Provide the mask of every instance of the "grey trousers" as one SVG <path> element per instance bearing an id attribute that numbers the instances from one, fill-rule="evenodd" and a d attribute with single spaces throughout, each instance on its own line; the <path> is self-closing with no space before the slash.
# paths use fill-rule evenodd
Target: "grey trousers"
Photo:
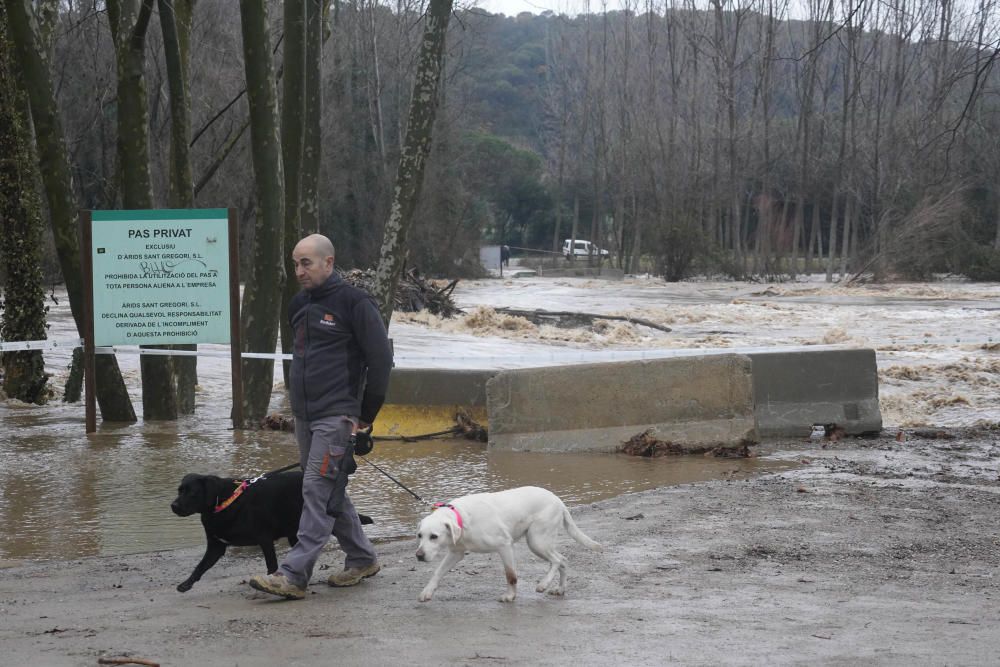
<path id="1" fill-rule="evenodd" d="M 357 512 L 346 492 L 348 476 L 341 471 L 341 465 L 350 446 L 350 437 L 354 421 L 349 416 L 322 417 L 312 421 L 296 418 L 295 429 L 304 476 L 303 483 L 303 507 L 297 536 L 299 541 L 286 555 L 278 570 L 292 583 L 304 587 L 310 581 L 315 564 L 332 533 L 345 553 L 345 568 L 362 567 L 375 562 L 377 558 L 372 544 L 363 531 Z"/>

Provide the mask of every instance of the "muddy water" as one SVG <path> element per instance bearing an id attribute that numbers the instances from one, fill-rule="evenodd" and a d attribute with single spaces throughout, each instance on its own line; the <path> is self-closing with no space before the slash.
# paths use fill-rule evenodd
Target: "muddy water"
<path id="1" fill-rule="evenodd" d="M 197 517 L 177 518 L 168 509 L 181 476 L 189 471 L 238 477 L 255 475 L 294 462 L 296 448 L 291 434 L 272 432 L 232 432 L 221 419 L 187 419 L 174 424 L 142 424 L 116 428 L 103 426 L 97 434 L 85 437 L 78 407 L 41 410 L 9 403 L 2 407 L 6 435 L 0 449 L 0 559 L 66 559 L 85 556 L 135 553 L 203 544 L 203 534 Z M 377 521 L 367 529 L 372 537 L 409 536 L 431 501 L 446 500 L 467 493 L 502 489 L 527 484 L 543 485 L 560 494 L 569 505 L 585 503 L 635 490 L 725 476 L 739 478 L 787 464 L 754 460 L 725 460 L 694 457 L 652 460 L 610 455 L 487 454 L 483 444 L 452 440 L 402 444 L 381 442 L 369 458 L 428 501 L 422 504 L 363 461 L 349 488 L 356 506 Z"/>
<path id="2" fill-rule="evenodd" d="M 397 351 L 424 366 L 475 367 L 478 358 L 485 367 L 507 368 L 722 351 L 739 352 L 764 348 L 829 345 L 874 348 L 879 371 L 881 408 L 885 425 L 902 427 L 1000 425 L 1000 284 L 953 281 L 846 286 L 825 283 L 820 275 L 773 285 L 700 281 L 667 284 L 654 279 L 630 278 L 620 282 L 565 278 L 468 281 L 455 290 L 456 299 L 469 315 L 447 321 L 424 314 L 397 316 L 393 324 L 397 331 Z M 638 316 L 671 328 L 670 333 L 621 322 L 606 322 L 590 328 L 566 330 L 499 315 L 488 308 L 503 306 Z M 440 352 L 447 345 L 461 353 L 446 355 Z"/>
<path id="3" fill-rule="evenodd" d="M 641 280 L 612 283 L 597 280 L 536 280 L 464 282 L 455 294 L 463 308 L 503 305 L 638 315 L 672 327 L 670 334 L 626 324 L 579 332 L 543 327 L 524 328 L 478 316 L 449 321 L 398 316 L 391 326 L 400 367 L 499 368 L 606 360 L 609 354 L 682 354 L 705 350 L 831 344 L 874 347 L 878 359 L 883 418 L 887 425 L 968 425 L 979 422 L 1000 423 L 1000 336 L 1000 284 L 939 283 L 847 288 L 824 284 L 798 283 L 770 286 L 735 283 L 665 283 Z M 168 508 L 178 481 L 186 471 L 248 477 L 293 462 L 295 447 L 289 434 L 227 431 L 230 405 L 228 359 L 200 358 L 198 415 L 172 424 L 141 423 L 122 427 L 103 425 L 97 435 L 84 437 L 82 405 L 25 406 L 14 401 L 0 401 L 0 558 L 64 558 L 96 554 L 118 554 L 198 544 L 202 541 L 198 519 L 173 517 Z M 481 446 L 464 442 L 431 442 L 414 444 L 380 444 L 373 459 L 429 501 L 523 484 L 545 484 L 574 504 L 649 487 L 733 474 L 736 478 L 778 463 L 703 459 L 636 460 L 617 456 L 487 454 Z M 363 463 L 351 487 L 359 509 L 375 517 L 374 536 L 408 535 L 427 508 Z M 75 335 L 64 292 L 50 306 L 50 339 L 65 340 Z M 53 387 L 60 394 L 67 375 L 68 347 L 44 354 Z M 118 356 L 137 411 L 141 406 L 138 356 Z M 286 413 L 278 369 L 272 408 Z"/>

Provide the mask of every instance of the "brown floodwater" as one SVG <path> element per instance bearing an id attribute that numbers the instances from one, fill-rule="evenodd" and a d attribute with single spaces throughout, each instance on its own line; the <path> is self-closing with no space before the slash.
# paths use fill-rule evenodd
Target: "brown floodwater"
<path id="1" fill-rule="evenodd" d="M 100 426 L 97 434 L 85 435 L 81 405 L 30 406 L 7 400 L 0 405 L 5 435 L 0 444 L 0 559 L 71 559 L 77 557 L 145 552 L 204 544 L 204 538 L 198 517 L 177 518 L 168 508 L 180 479 L 188 471 L 230 477 L 253 476 L 294 462 L 296 449 L 292 434 L 272 431 L 230 431 L 217 406 L 207 407 L 208 415 L 188 417 L 176 422 Z M 348 490 L 359 510 L 373 517 L 376 523 L 366 529 L 373 538 L 409 537 L 432 501 L 446 501 L 459 495 L 530 485 L 546 486 L 571 506 L 653 487 L 724 477 L 737 478 L 787 467 L 787 463 L 755 459 L 720 459 L 700 457 L 642 459 L 621 455 L 488 452 L 485 445 L 462 440 L 436 440 L 413 443 L 379 442 L 369 458 L 427 501 L 423 504 L 362 460 Z"/>
<path id="2" fill-rule="evenodd" d="M 98 433 L 85 436 L 83 403 L 66 405 L 54 398 L 48 406 L 31 406 L 12 400 L 0 401 L 0 527 L 0 560 L 58 559 L 146 552 L 204 544 L 204 536 L 198 517 L 176 517 L 169 509 L 181 477 L 190 472 L 240 478 L 250 477 L 294 463 L 298 455 L 293 435 L 287 432 L 230 430 L 231 395 L 228 355 L 198 358 L 197 414 L 172 422 L 141 422 L 124 425 L 98 423 Z M 379 442 L 369 458 L 423 498 L 421 503 L 362 460 L 348 488 L 356 507 L 377 522 L 365 529 L 374 538 L 410 537 L 431 503 L 481 491 L 495 491 L 527 484 L 547 487 L 573 506 L 634 491 L 717 478 L 741 479 L 762 472 L 789 468 L 789 463 L 769 460 L 672 457 L 650 460 L 621 455 L 488 452 L 484 444 L 460 440 L 438 440 L 413 443 Z M 50 339 L 64 340 L 76 334 L 64 293 L 49 309 Z M 46 369 L 57 396 L 66 380 L 70 346 L 45 352 Z M 136 354 L 119 354 L 118 360 L 136 411 L 141 411 L 141 383 Z M 269 411 L 290 414 L 281 382 L 280 365 L 276 365 L 275 388 Z M 199 348 L 227 354 L 227 347 L 204 345 Z"/>

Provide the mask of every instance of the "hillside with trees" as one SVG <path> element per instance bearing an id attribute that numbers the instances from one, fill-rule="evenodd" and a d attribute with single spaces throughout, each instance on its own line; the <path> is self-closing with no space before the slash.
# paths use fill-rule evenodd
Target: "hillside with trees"
<path id="1" fill-rule="evenodd" d="M 553 250 L 569 235 L 596 240 L 628 271 L 651 271 L 673 280 L 698 271 L 737 277 L 792 275 L 800 271 L 824 271 L 832 277 L 867 271 L 882 277 L 926 277 L 939 270 L 996 278 L 1000 240 L 1000 172 L 996 59 L 1000 29 L 995 5 L 924 2 L 905 4 L 811 2 L 793 18 L 786 4 L 749 1 L 703 4 L 623 3 L 615 11 L 576 15 L 491 15 L 476 9 L 458 10 L 449 28 L 435 137 L 409 243 L 409 262 L 434 275 L 460 275 L 474 270 L 476 246 L 484 242 Z M 321 160 L 314 226 L 336 240 L 341 264 L 370 267 L 377 257 L 400 153 L 420 37 L 423 5 L 323 2 Z M 241 212 L 247 259 L 257 195 L 253 189 L 239 7 L 223 0 L 198 0 L 193 6 L 190 48 L 191 159 L 195 206 L 234 206 Z M 54 10 L 46 16 L 54 79 L 79 205 L 89 208 L 119 208 L 129 197 L 115 177 L 119 110 L 114 39 L 101 2 L 41 2 Z M 170 106 L 159 9 L 151 18 L 145 64 L 152 198 L 155 206 L 169 206 Z M 283 3 L 268 4 L 276 78 L 283 76 Z"/>

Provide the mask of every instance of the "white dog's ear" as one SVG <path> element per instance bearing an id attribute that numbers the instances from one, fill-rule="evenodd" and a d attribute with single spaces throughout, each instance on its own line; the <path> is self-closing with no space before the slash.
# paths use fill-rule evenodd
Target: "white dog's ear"
<path id="1" fill-rule="evenodd" d="M 444 526 L 450 538 L 451 543 L 455 544 L 457 540 L 457 536 L 456 532 L 455 527 L 451 522 L 445 522 Z"/>

